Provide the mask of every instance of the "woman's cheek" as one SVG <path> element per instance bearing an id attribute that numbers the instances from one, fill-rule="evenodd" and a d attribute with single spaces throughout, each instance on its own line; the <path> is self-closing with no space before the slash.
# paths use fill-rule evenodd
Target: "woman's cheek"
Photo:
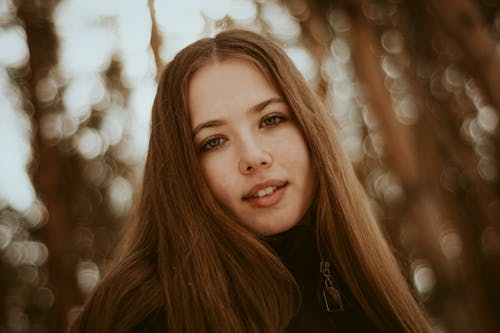
<path id="1" fill-rule="evenodd" d="M 231 170 L 231 165 L 234 165 L 225 153 L 213 151 L 215 152 L 208 152 L 213 156 L 206 156 L 200 161 L 204 177 L 208 184 L 210 189 L 216 198 L 220 201 L 227 201 L 230 196 L 230 189 L 235 187 L 235 170 Z"/>

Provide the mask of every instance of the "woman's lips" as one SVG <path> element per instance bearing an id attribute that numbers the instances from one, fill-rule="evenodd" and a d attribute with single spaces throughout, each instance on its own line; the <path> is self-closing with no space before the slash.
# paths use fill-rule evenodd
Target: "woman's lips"
<path id="1" fill-rule="evenodd" d="M 285 193 L 287 188 L 287 184 L 286 184 L 274 190 L 274 191 L 270 194 L 260 197 L 253 197 L 245 198 L 245 201 L 249 202 L 252 206 L 259 208 L 263 208 L 272 206 L 280 202 L 283 197 Z"/>
<path id="2" fill-rule="evenodd" d="M 261 191 L 271 187 L 278 188 L 278 189 L 288 184 L 286 181 L 280 180 L 271 180 L 273 179 L 262 182 L 261 182 L 253 186 L 242 198 L 244 200 L 250 199 L 250 198 L 258 196 L 259 191 Z"/>

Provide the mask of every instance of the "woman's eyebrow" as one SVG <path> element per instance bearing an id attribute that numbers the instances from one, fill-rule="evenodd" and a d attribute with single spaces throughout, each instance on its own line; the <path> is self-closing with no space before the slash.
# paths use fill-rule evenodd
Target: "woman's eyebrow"
<path id="1" fill-rule="evenodd" d="M 248 112 L 253 113 L 257 113 L 261 111 L 267 107 L 268 105 L 276 103 L 284 103 L 284 100 L 280 97 L 272 97 L 252 106 L 248 109 Z"/>
<path id="2" fill-rule="evenodd" d="M 252 106 L 246 112 L 253 113 L 257 113 L 261 111 L 271 104 L 278 103 L 286 103 L 281 97 L 272 97 L 267 99 Z M 196 126 L 192 131 L 192 135 L 193 139 L 201 130 L 208 128 L 219 127 L 228 123 L 222 119 L 214 119 L 202 123 Z"/>
<path id="3" fill-rule="evenodd" d="M 193 139 L 201 130 L 208 128 L 217 127 L 219 127 L 224 125 L 228 123 L 227 122 L 223 120 L 218 119 L 214 119 L 206 122 L 204 122 L 196 126 L 192 131 L 192 135 Z"/>

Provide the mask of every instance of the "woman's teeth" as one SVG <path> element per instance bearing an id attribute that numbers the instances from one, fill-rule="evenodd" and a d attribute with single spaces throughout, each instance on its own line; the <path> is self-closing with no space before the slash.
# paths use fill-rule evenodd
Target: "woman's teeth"
<path id="1" fill-rule="evenodd" d="M 253 197 L 259 198 L 270 194 L 274 192 L 277 188 L 278 187 L 271 186 L 266 188 L 265 188 L 257 192 Z"/>

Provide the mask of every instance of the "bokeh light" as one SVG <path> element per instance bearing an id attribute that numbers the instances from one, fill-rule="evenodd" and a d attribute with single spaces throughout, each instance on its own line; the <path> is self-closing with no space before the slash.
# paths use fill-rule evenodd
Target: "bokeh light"
<path id="1" fill-rule="evenodd" d="M 0 67 L 19 67 L 24 65 L 28 59 L 28 49 L 26 43 L 26 36 L 25 32 L 21 27 L 17 26 L 13 26 L 4 30 L 0 30 L 0 48 L 2 51 L 0 54 Z"/>
<path id="2" fill-rule="evenodd" d="M 20 112 L 21 106 L 20 92 L 10 86 L 10 80 L 4 70 L 0 69 L 0 120 L 0 154 L 2 161 L 0 164 L 0 199 L 6 200 L 10 206 L 19 211 L 23 211 L 29 208 L 35 199 L 35 192 L 28 174 L 26 168 L 31 159 L 31 148 L 30 144 L 31 126 L 28 118 L 24 113 Z"/>
<path id="3" fill-rule="evenodd" d="M 413 272 L 413 281 L 417 290 L 423 299 L 425 299 L 429 296 L 433 289 L 436 283 L 436 279 L 434 271 L 428 263 L 424 261 L 418 261 L 414 263 Z"/>
<path id="4" fill-rule="evenodd" d="M 77 279 L 79 287 L 84 293 L 90 293 L 96 285 L 100 278 L 100 272 L 98 266 L 93 262 L 87 261 L 83 261 L 78 264 L 77 269 Z"/>
<path id="5" fill-rule="evenodd" d="M 459 235 L 456 231 L 448 230 L 441 235 L 441 248 L 445 257 L 451 260 L 459 258 L 462 252 L 462 241 Z"/>

